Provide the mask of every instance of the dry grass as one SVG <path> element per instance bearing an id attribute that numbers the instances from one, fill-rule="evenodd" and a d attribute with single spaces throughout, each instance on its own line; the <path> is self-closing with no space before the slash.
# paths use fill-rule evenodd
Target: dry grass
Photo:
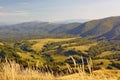
<path id="1" fill-rule="evenodd" d="M 67 65 L 69 73 L 73 71 L 78 71 L 74 74 L 63 76 L 58 75 L 57 77 L 54 76 L 50 73 L 43 73 L 38 70 L 27 68 L 27 69 L 20 67 L 20 65 L 14 62 L 9 61 L 9 62 L 7 61 L 0 66 L 0 80 L 120 80 L 120 71 L 118 70 L 114 71 L 116 70 L 106 70 L 92 71 L 92 63 L 91 59 L 89 59 L 88 68 L 90 73 L 86 73 L 84 69 L 84 65 L 83 64 L 78 66 L 77 66 L 75 61 L 73 57 L 71 57 L 74 63 L 74 68 L 72 68 L 68 63 Z"/>
<path id="2" fill-rule="evenodd" d="M 4 45 L 1 41 L 0 44 L 0 45 Z"/>
<path id="3" fill-rule="evenodd" d="M 54 78 L 52 74 L 48 73 L 42 73 L 38 70 L 28 68 L 26 69 L 20 67 L 20 65 L 14 62 L 10 62 L 6 61 L 8 62 L 3 63 L 1 67 L 0 78 L 0 80 L 54 80 Z"/>
<path id="4" fill-rule="evenodd" d="M 90 47 L 98 44 L 96 43 L 92 43 L 94 44 L 90 44 L 79 46 L 77 46 L 67 47 L 68 50 L 71 49 L 79 50 L 82 51 L 82 52 L 87 54 L 85 51 L 89 50 Z"/>
<path id="5" fill-rule="evenodd" d="M 110 60 L 104 59 L 97 59 L 92 62 L 96 65 L 101 63 L 102 62 L 104 63 L 101 65 L 98 66 L 105 69 L 106 68 L 108 68 L 106 67 L 110 64 L 112 64 Z"/>
<path id="6" fill-rule="evenodd" d="M 67 38 L 63 39 L 41 39 L 29 40 L 29 41 L 33 42 L 31 41 L 36 41 L 37 43 L 32 46 L 32 49 L 36 51 L 40 51 L 43 47 L 43 46 L 49 42 L 56 42 L 65 41 L 73 39 L 76 39 L 74 38 Z"/>
<path id="7" fill-rule="evenodd" d="M 105 70 L 101 70 L 99 71 L 94 72 L 90 75 L 85 73 L 80 72 L 80 73 L 70 75 L 58 78 L 58 80 L 120 80 L 120 71 L 109 71 Z"/>
<path id="8" fill-rule="evenodd" d="M 98 57 L 102 57 L 107 56 L 113 54 L 117 54 L 115 53 L 120 51 L 106 51 L 97 56 Z"/>

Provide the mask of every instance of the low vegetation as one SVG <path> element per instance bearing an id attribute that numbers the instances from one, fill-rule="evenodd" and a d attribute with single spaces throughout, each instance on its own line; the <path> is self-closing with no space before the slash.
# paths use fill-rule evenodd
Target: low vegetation
<path id="1" fill-rule="evenodd" d="M 54 80 L 74 80 L 78 79 L 85 80 L 97 80 L 95 79 L 101 80 L 101 77 L 103 78 L 102 80 L 119 80 L 120 75 L 118 77 L 120 66 L 120 41 L 118 40 L 105 40 L 107 39 L 101 40 L 95 40 L 85 37 L 87 38 L 74 38 L 54 39 L 37 39 L 25 40 L 10 42 L 0 42 L 0 69 L 0 79 L 5 80 Z M 88 62 L 88 60 L 91 56 L 92 60 L 93 61 Z M 111 73 L 109 74 L 105 73 L 107 72 Z M 112 74 L 116 72 L 116 75 Z M 5 59 L 7 58 L 8 60 Z M 99 75 L 102 74 L 104 75 Z"/>
<path id="2" fill-rule="evenodd" d="M 87 64 L 89 71 L 89 73 L 85 71 L 85 69 L 84 64 L 78 65 L 76 65 L 76 62 L 73 57 L 71 57 L 74 63 L 74 67 L 71 67 L 68 63 L 67 65 L 68 69 L 66 70 L 68 70 L 68 74 L 63 74 L 65 73 L 61 71 L 61 73 L 57 75 L 54 75 L 49 69 L 49 72 L 44 72 L 41 70 L 34 68 L 25 68 L 18 64 L 13 61 L 7 61 L 6 59 L 6 62 L 2 63 L 0 67 L 0 80 L 79 80 L 77 79 L 84 80 L 101 80 L 102 77 L 102 80 L 119 80 L 120 78 L 120 71 L 113 70 L 109 71 L 110 70 L 104 70 L 92 71 L 92 67 L 93 65 L 91 60 L 88 61 L 88 66 Z M 74 72 L 74 74 L 69 74 L 73 72 Z M 48 68 L 44 66 L 46 69 Z"/>

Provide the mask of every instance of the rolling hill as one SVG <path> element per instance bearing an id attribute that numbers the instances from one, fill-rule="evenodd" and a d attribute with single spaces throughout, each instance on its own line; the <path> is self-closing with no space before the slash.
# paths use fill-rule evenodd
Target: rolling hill
<path id="1" fill-rule="evenodd" d="M 56 34 L 64 33 L 70 30 L 75 28 L 76 27 L 80 25 L 80 23 L 70 23 L 68 24 L 64 24 L 50 31 L 49 33 Z"/>
<path id="2" fill-rule="evenodd" d="M 59 24 L 55 24 L 46 22 L 27 22 L 23 23 L 17 24 L 6 26 L 1 26 L 0 28 L 0 32 L 1 36 L 0 34 L 1 39 L 5 39 L 3 38 L 7 39 L 11 38 L 9 39 L 13 38 L 11 39 L 16 38 L 14 39 L 19 38 L 26 38 L 37 37 L 48 35 L 48 31 L 49 31 L 59 26 Z"/>
<path id="3" fill-rule="evenodd" d="M 119 41 L 120 37 L 120 16 L 115 16 L 117 17 L 110 17 L 102 19 L 93 20 L 83 23 L 76 23 L 60 24 L 56 23 L 42 22 L 26 22 L 12 25 L 4 26 L 0 26 L 0 40 L 13 39 L 22 39 L 20 38 L 25 39 L 35 38 L 52 37 L 74 37 L 79 35 L 79 36 L 83 37 L 90 36 L 94 38 L 101 39 L 99 38 L 114 39 L 118 39 Z"/>
<path id="4" fill-rule="evenodd" d="M 93 20 L 82 24 L 79 26 L 67 32 L 70 34 L 75 34 L 73 35 L 78 34 L 79 34 L 83 37 L 88 36 L 92 36 L 97 38 L 104 37 L 108 39 L 120 39 L 120 17 L 110 17 L 106 18 L 97 20 Z"/>
<path id="5" fill-rule="evenodd" d="M 74 28 L 80 24 L 81 23 L 77 23 L 63 24 L 52 23 L 46 22 L 23 22 L 25 23 L 13 24 L 15 25 L 0 26 L 0 40 L 4 40 L 9 39 L 7 40 L 12 39 L 26 39 L 37 38 L 50 37 L 50 36 L 54 37 L 58 36 L 56 35 L 57 33 L 60 37 L 60 34 L 63 34 L 63 31 L 65 34 L 65 32 Z"/>

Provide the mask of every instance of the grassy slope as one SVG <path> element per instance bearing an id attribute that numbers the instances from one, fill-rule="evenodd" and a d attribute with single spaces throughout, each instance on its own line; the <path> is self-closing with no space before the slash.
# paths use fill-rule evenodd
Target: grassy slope
<path id="1" fill-rule="evenodd" d="M 76 38 L 67 38 L 65 39 L 40 39 L 28 40 L 31 42 L 35 41 L 36 42 L 33 46 L 32 44 L 32 49 L 36 51 L 40 51 L 44 45 L 50 42 L 58 42 L 71 40 Z M 79 45 L 73 46 L 68 46 L 71 45 L 77 44 L 77 42 L 73 42 L 75 43 L 65 44 L 61 44 L 61 46 L 66 47 L 64 49 L 65 51 L 69 50 L 74 49 L 77 51 L 79 50 L 83 53 L 87 54 L 86 50 L 87 52 L 88 50 L 91 46 L 97 45 L 96 41 L 95 43 L 93 43 L 85 45 L 77 46 Z M 55 54 L 57 53 L 53 50 L 50 50 L 46 53 L 50 53 L 50 54 L 53 59 L 55 63 L 64 62 L 67 58 L 68 60 L 68 57 L 63 55 Z M 94 64 L 96 65 L 101 63 L 102 62 L 104 63 L 101 65 L 98 66 L 102 68 L 107 68 L 108 65 L 113 63 L 109 60 L 107 59 L 99 59 L 97 60 L 93 60 Z M 114 53 L 110 51 L 106 51 L 106 52 L 101 53 L 103 54 L 98 55 L 98 57 L 101 57 L 112 54 Z M 44 62 L 43 59 L 41 57 L 41 62 L 45 63 Z M 117 61 L 112 60 L 115 62 Z"/>
<path id="2" fill-rule="evenodd" d="M 44 45 L 50 42 L 57 42 L 70 40 L 75 38 L 66 38 L 64 39 L 41 39 L 29 40 L 30 41 L 35 41 L 37 43 L 33 45 L 32 48 L 32 49 L 36 51 L 40 51 Z"/>
<path id="3" fill-rule="evenodd" d="M 94 65 L 99 64 L 102 62 L 103 62 L 103 64 L 98 66 L 102 68 L 107 68 L 108 65 L 111 64 L 110 60 L 104 59 L 99 59 L 97 60 L 93 60 L 93 64 L 96 64 Z"/>
<path id="4" fill-rule="evenodd" d="M 116 53 L 113 51 L 106 51 L 97 56 L 98 57 L 103 57 L 108 55 Z"/>
<path id="5" fill-rule="evenodd" d="M 117 54 L 115 53 L 120 51 L 106 51 L 97 56 L 98 57 L 102 57 L 107 56 L 113 54 Z"/>
<path id="6" fill-rule="evenodd" d="M 42 57 L 43 56 L 39 56 L 35 54 L 33 56 L 31 53 L 27 52 L 17 52 L 17 54 L 21 56 L 21 60 L 29 60 L 29 63 L 27 64 L 31 65 L 35 64 L 35 65 L 40 66 L 40 64 L 42 64 L 46 62 Z M 36 64 L 38 64 L 39 62 L 39 65 Z"/>
<path id="7" fill-rule="evenodd" d="M 33 46 L 32 44 L 32 49 L 36 51 L 40 51 L 44 45 L 50 42 L 58 42 L 71 40 L 76 38 L 66 38 L 64 39 L 42 39 L 28 40 L 31 42 L 35 41 L 36 42 Z M 72 43 L 70 44 L 61 44 L 61 46 L 65 47 L 63 46 L 68 46 L 64 48 L 66 50 L 64 51 L 70 50 L 74 48 L 76 49 L 74 50 L 79 50 L 83 52 L 83 53 L 87 53 L 84 51 L 86 51 L 92 46 L 97 45 L 97 43 L 94 43 L 80 46 L 75 46 L 69 47 L 69 45 L 73 44 L 71 45 L 76 44 L 78 43 Z M 50 51 L 47 52 L 50 53 L 51 53 L 51 57 L 53 58 L 55 62 L 63 62 L 69 57 L 67 57 L 63 55 L 57 55 L 54 50 L 50 50 Z"/>
<path id="8" fill-rule="evenodd" d="M 79 50 L 82 52 L 88 54 L 84 51 L 86 51 L 92 46 L 97 45 L 97 43 L 93 43 L 91 44 L 84 45 L 80 46 L 77 46 L 67 47 L 68 50 L 72 49 Z"/>

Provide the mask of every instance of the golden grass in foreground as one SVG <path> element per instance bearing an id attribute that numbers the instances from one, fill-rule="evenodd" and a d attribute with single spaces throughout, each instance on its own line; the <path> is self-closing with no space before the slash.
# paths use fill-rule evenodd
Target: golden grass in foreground
<path id="1" fill-rule="evenodd" d="M 53 74 L 52 76 L 50 73 L 43 73 L 39 72 L 39 70 L 30 69 L 30 68 L 25 69 L 20 67 L 20 65 L 14 62 L 5 62 L 7 63 L 3 63 L 1 67 L 0 78 L 0 80 L 54 80 Z"/>
<path id="2" fill-rule="evenodd" d="M 85 72 L 84 69 L 84 65 L 76 66 L 75 60 L 71 57 L 73 60 L 74 64 L 74 68 L 71 68 L 71 66 L 67 64 L 68 70 L 70 72 L 74 70 L 79 72 L 77 73 L 65 76 L 58 75 L 57 77 L 54 76 L 50 73 L 43 73 L 38 70 L 32 69 L 29 68 L 25 69 L 21 67 L 20 66 L 20 65 L 14 62 L 9 61 L 8 63 L 8 61 L 4 63 L 3 62 L 0 68 L 0 80 L 120 80 L 120 71 L 118 70 L 114 71 L 116 70 L 101 70 L 92 72 L 91 68 L 92 64 L 92 62 L 88 63 L 88 66 L 90 74 Z"/>

